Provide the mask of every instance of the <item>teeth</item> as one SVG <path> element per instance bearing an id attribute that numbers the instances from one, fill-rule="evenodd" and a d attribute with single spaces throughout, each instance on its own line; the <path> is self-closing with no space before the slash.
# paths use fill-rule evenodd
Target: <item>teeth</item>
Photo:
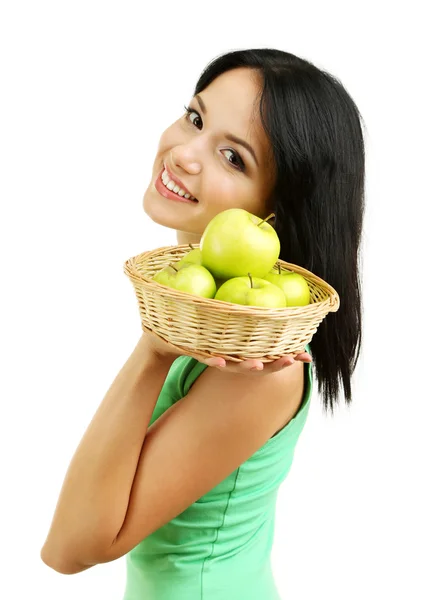
<path id="1" fill-rule="evenodd" d="M 172 191 L 182 197 L 185 197 L 185 199 L 191 199 L 195 200 L 195 197 L 187 193 L 182 189 L 172 180 L 170 180 L 169 176 L 166 170 L 164 170 L 162 175 L 161 178 L 165 186 L 171 191 Z"/>

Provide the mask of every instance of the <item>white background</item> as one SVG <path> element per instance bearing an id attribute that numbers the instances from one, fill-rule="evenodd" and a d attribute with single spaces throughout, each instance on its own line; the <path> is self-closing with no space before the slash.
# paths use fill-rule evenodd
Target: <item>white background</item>
<path id="1" fill-rule="evenodd" d="M 72 576 L 61 575 L 45 566 L 39 557 L 68 464 L 94 412 L 140 336 L 140 325 L 134 290 L 123 271 L 123 261 L 146 250 L 175 242 L 175 232 L 154 224 L 142 211 L 142 195 L 148 184 L 160 133 L 182 113 L 202 69 L 212 58 L 228 50 L 271 46 L 294 53 L 337 75 L 355 100 L 366 122 L 367 205 L 363 251 L 364 347 L 354 381 L 354 403 L 349 410 L 342 403 L 334 418 L 324 416 L 317 393 L 288 478 L 280 488 L 273 558 L 275 577 L 283 600 L 407 598 L 421 600 L 432 599 L 432 435 L 431 270 L 431 227 L 428 214 L 432 201 L 432 157 L 431 33 L 426 2 L 294 2 L 155 3 L 150 9 L 144 2 L 19 2 L 2 2 L 0 14 L 1 106 L 0 114 L 1 272 L 1 515 L 2 523 L 0 597 L 6 599 L 121 600 L 125 581 L 124 558 Z"/>

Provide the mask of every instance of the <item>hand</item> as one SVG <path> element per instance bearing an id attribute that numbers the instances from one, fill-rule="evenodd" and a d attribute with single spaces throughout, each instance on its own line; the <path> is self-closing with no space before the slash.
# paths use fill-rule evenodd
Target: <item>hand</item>
<path id="1" fill-rule="evenodd" d="M 234 372 L 244 374 L 250 373 L 257 374 L 267 374 L 277 372 L 297 362 L 312 362 L 312 356 L 307 352 L 300 352 L 302 353 L 284 355 L 284 356 L 277 360 L 266 363 L 264 363 L 258 359 L 249 359 L 238 362 L 226 361 L 222 358 L 197 359 L 206 364 L 225 372 Z"/>
<path id="2" fill-rule="evenodd" d="M 245 374 L 249 373 L 256 374 L 262 373 L 265 374 L 279 371 L 283 368 L 295 363 L 295 361 L 306 362 L 311 362 L 312 358 L 310 354 L 306 352 L 286 355 L 275 361 L 264 363 L 258 359 L 248 359 L 241 362 L 226 361 L 224 358 L 214 357 L 206 359 L 191 352 L 180 350 L 175 346 L 164 340 L 152 331 L 145 329 L 139 343 L 145 345 L 147 350 L 152 352 L 157 357 L 163 359 L 169 359 L 173 360 L 179 356 L 186 355 L 190 356 L 202 363 L 226 372 L 231 372 Z"/>
<path id="3" fill-rule="evenodd" d="M 149 352 L 159 359 L 164 359 L 173 360 L 179 356 L 187 354 L 182 350 L 181 350 L 163 339 L 158 335 L 149 329 L 143 327 L 142 335 L 138 343 L 138 345 L 145 349 L 146 352 Z"/>

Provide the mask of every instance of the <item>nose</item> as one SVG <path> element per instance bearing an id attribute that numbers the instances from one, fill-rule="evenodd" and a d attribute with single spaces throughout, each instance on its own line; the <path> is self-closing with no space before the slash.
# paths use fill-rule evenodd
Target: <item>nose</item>
<path id="1" fill-rule="evenodd" d="M 171 149 L 170 154 L 171 164 L 179 169 L 180 169 L 191 175 L 196 175 L 200 173 L 201 169 L 201 163 L 197 159 L 196 155 L 192 153 L 192 148 L 188 147 L 188 145 L 180 145 Z"/>

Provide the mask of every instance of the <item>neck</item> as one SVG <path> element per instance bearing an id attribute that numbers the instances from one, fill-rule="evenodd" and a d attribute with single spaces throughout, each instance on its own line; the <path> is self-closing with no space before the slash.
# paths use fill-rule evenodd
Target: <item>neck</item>
<path id="1" fill-rule="evenodd" d="M 200 243 L 201 235 L 199 234 L 191 233 L 177 230 L 177 241 L 178 245 L 194 244 L 198 244 Z"/>

